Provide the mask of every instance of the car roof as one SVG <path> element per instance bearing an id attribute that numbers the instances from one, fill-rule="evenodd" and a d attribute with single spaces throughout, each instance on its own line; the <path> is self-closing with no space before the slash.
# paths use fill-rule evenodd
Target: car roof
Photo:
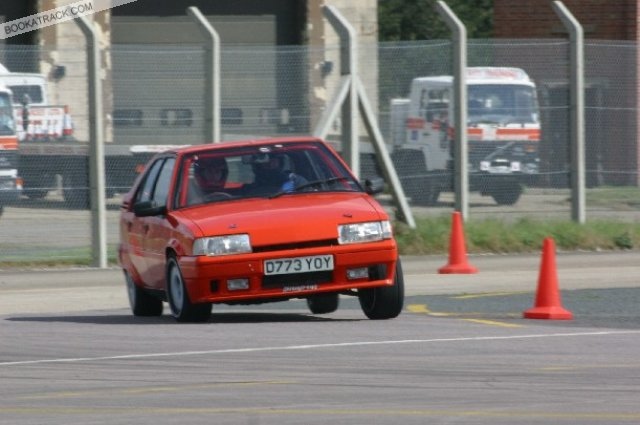
<path id="1" fill-rule="evenodd" d="M 290 136 L 286 137 L 275 137 L 256 139 L 235 140 L 229 141 L 225 141 L 218 143 L 208 143 L 197 145 L 193 145 L 177 148 L 170 149 L 164 152 L 171 152 L 185 154 L 197 153 L 203 150 L 210 150 L 223 149 L 232 146 L 236 147 L 253 146 L 258 146 L 278 144 L 287 144 L 299 142 L 320 142 L 324 143 L 322 139 L 310 136 L 299 136 L 297 137 Z"/>

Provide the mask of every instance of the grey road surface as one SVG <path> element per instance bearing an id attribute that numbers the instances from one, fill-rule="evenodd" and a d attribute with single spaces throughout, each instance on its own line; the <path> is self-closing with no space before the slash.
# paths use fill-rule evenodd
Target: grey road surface
<path id="1" fill-rule="evenodd" d="M 91 269 L 16 271 L 8 270 L 0 271 L 0 314 L 77 311 L 116 308 L 123 308 L 128 306 L 122 273 L 118 268 L 104 269 Z M 509 291 L 536 291 L 541 264 L 541 254 L 521 255 L 480 255 L 467 257 L 468 263 L 478 268 L 479 273 L 468 275 L 438 275 L 438 269 L 448 263 L 448 256 L 403 256 L 403 265 L 407 295 L 423 295 Z M 619 251 L 592 253 L 559 252 L 555 256 L 559 290 L 602 288 L 640 287 L 640 251 Z"/>
<path id="2" fill-rule="evenodd" d="M 640 296 L 640 251 L 609 253 L 557 253 L 557 274 L 564 304 L 576 315 L 571 321 L 526 320 L 520 312 L 533 304 L 541 259 L 538 255 L 468 257 L 479 273 L 472 275 L 439 275 L 436 270 L 447 262 L 446 257 L 403 257 L 407 288 L 405 311 L 395 320 L 367 321 L 353 298 L 341 300 L 341 309 L 329 315 L 312 316 L 300 300 L 264 306 L 216 307 L 210 321 L 204 324 L 177 324 L 167 315 L 157 318 L 132 318 L 119 270 L 0 271 L 0 424 L 261 424 L 640 424 Z"/>

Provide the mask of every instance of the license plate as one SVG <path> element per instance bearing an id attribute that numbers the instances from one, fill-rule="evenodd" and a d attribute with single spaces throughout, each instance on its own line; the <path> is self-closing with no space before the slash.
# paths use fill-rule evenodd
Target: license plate
<path id="1" fill-rule="evenodd" d="M 332 255 L 320 255 L 316 256 L 298 257 L 266 260 L 264 262 L 264 274 L 267 275 L 302 273 L 333 270 L 334 267 Z"/>

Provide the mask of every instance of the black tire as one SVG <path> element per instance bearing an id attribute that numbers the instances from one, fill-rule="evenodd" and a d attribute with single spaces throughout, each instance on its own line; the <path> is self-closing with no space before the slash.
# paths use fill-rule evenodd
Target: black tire
<path id="1" fill-rule="evenodd" d="M 127 288 L 127 292 L 131 309 L 134 316 L 143 316 L 147 317 L 152 316 L 161 316 L 163 312 L 163 304 L 160 299 L 148 293 L 134 283 L 128 272 L 124 271 Z"/>
<path id="2" fill-rule="evenodd" d="M 412 204 L 419 206 L 432 206 L 436 204 L 440 193 L 440 190 L 437 179 L 428 172 L 425 160 L 423 154 L 420 150 L 399 150 L 392 155 L 394 164 L 398 173 L 403 188 L 406 196 L 410 197 Z"/>
<path id="3" fill-rule="evenodd" d="M 30 199 L 42 199 L 46 197 L 49 191 L 48 189 L 26 189 L 22 192 Z"/>
<path id="4" fill-rule="evenodd" d="M 63 197 L 67 206 L 74 209 L 89 209 L 90 207 L 89 203 L 90 199 L 86 174 L 81 173 L 77 171 L 70 171 L 69 173 L 63 175 Z"/>
<path id="5" fill-rule="evenodd" d="M 329 293 L 323 294 L 315 295 L 311 297 L 307 298 L 307 305 L 312 314 L 326 314 L 334 312 L 338 309 L 339 303 L 339 293 Z"/>
<path id="6" fill-rule="evenodd" d="M 433 206 L 437 204 L 440 194 L 440 190 L 437 183 L 435 177 L 431 176 L 427 176 L 422 179 L 422 186 L 418 193 L 412 195 L 412 199 L 415 205 L 424 206 Z"/>
<path id="7" fill-rule="evenodd" d="M 491 195 L 496 203 L 499 205 L 514 205 L 519 199 L 523 191 L 522 185 L 516 181 L 508 181 L 501 184 L 496 184 L 494 189 L 492 190 Z"/>
<path id="8" fill-rule="evenodd" d="M 398 258 L 394 280 L 394 284 L 389 286 L 358 290 L 358 297 L 363 312 L 369 319 L 376 320 L 383 320 L 395 318 L 401 313 L 404 301 L 404 282 L 402 268 L 400 260 Z"/>
<path id="9" fill-rule="evenodd" d="M 212 303 L 201 303 L 195 304 L 191 303 L 179 266 L 175 257 L 170 256 L 167 263 L 166 282 L 166 293 L 172 316 L 179 322 L 206 322 L 210 318 L 212 307 Z"/>

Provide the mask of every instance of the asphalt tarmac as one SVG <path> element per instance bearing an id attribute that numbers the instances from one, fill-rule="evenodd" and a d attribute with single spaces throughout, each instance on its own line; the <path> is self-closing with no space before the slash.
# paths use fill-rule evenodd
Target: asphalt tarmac
<path id="1" fill-rule="evenodd" d="M 403 312 L 396 320 L 367 321 L 354 297 L 342 299 L 338 311 L 325 315 L 311 315 L 302 300 L 254 306 L 215 306 L 208 324 L 178 324 L 168 315 L 145 318 L 131 316 L 121 273 L 118 269 L 0 271 L 0 425 L 139 424 L 239 424 L 262 425 L 303 424 L 515 424 L 639 424 L 640 340 L 639 252 L 591 253 L 556 253 L 556 275 L 563 306 L 574 314 L 572 320 L 528 320 L 521 313 L 533 306 L 541 264 L 541 255 L 506 255 L 468 256 L 468 262 L 479 269 L 476 275 L 441 275 L 436 271 L 448 262 L 444 256 L 403 257 L 407 296 Z"/>

